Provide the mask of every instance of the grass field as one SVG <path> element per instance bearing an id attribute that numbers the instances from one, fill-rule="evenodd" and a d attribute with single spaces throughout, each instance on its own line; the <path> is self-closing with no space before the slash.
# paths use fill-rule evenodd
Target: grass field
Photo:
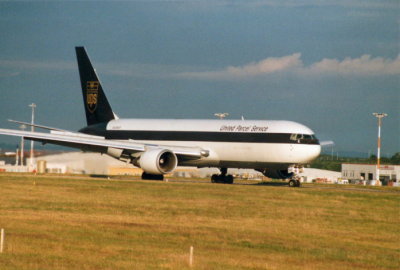
<path id="1" fill-rule="evenodd" d="M 91 178 L 8 175 L 0 174 L 0 227 L 6 230 L 5 252 L 0 255 L 0 269 L 189 269 L 188 260 L 190 246 L 194 247 L 194 269 L 400 269 L 400 190 L 395 188 L 366 189 L 336 188 L 324 188 L 320 186 L 306 186 L 302 188 L 291 188 L 273 185 L 231 185 L 199 183 L 111 180 Z"/>

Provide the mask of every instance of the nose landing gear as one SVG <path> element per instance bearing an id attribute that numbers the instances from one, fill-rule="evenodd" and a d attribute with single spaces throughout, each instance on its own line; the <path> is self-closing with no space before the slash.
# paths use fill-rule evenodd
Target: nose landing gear
<path id="1" fill-rule="evenodd" d="M 290 179 L 288 184 L 290 188 L 291 187 L 300 187 L 301 185 L 301 183 L 299 179 Z"/>
<path id="2" fill-rule="evenodd" d="M 294 166 L 293 171 L 293 173 L 288 183 L 289 187 L 300 187 L 301 185 L 300 179 L 301 179 L 299 175 L 298 174 L 303 171 L 303 167 L 301 166 Z"/>

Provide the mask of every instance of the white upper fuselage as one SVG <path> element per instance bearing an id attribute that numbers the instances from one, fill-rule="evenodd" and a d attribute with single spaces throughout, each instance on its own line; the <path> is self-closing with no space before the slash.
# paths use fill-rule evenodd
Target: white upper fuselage
<path id="1" fill-rule="evenodd" d="M 222 132 L 244 132 L 267 133 L 300 133 L 312 135 L 315 133 L 310 129 L 301 124 L 292 121 L 278 120 L 225 120 L 203 119 L 118 119 L 116 120 L 111 120 L 107 126 L 107 130 L 148 130 L 171 131 L 199 131 Z"/>
<path id="2" fill-rule="evenodd" d="M 181 162 L 180 165 L 204 166 L 218 166 L 246 168 L 261 168 L 275 164 L 305 164 L 310 162 L 320 154 L 321 148 L 312 130 L 301 124 L 290 121 L 280 121 L 274 120 L 270 121 L 254 120 L 186 120 L 164 119 L 119 119 L 110 121 L 107 125 L 106 138 L 117 140 L 124 140 L 128 139 L 147 144 L 175 146 L 199 147 L 210 152 L 208 157 L 197 160 Z M 311 136 L 314 140 L 302 141 L 296 139 L 296 134 Z"/>

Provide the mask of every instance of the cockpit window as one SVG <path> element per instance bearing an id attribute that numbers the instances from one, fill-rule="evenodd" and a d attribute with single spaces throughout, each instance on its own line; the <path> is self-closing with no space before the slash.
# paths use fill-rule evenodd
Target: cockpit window
<path id="1" fill-rule="evenodd" d="M 290 139 L 294 141 L 298 140 L 303 138 L 303 134 L 291 134 L 291 135 Z"/>
<path id="2" fill-rule="evenodd" d="M 313 135 L 305 134 L 291 134 L 290 139 L 291 140 L 298 143 L 303 143 L 310 144 L 319 143 L 317 138 Z"/>

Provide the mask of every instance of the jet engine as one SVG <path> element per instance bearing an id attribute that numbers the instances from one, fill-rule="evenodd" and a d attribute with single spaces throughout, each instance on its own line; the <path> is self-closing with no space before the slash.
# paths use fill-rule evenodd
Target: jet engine
<path id="1" fill-rule="evenodd" d="M 275 179 L 287 179 L 293 176 L 293 172 L 289 172 L 288 169 L 282 169 L 284 170 L 276 169 L 265 169 L 263 170 L 259 170 L 264 176 Z"/>
<path id="2" fill-rule="evenodd" d="M 163 149 L 151 149 L 142 153 L 138 159 L 137 163 L 147 174 L 160 175 L 172 172 L 176 168 L 178 161 L 177 157 L 174 153 L 169 150 Z"/>

